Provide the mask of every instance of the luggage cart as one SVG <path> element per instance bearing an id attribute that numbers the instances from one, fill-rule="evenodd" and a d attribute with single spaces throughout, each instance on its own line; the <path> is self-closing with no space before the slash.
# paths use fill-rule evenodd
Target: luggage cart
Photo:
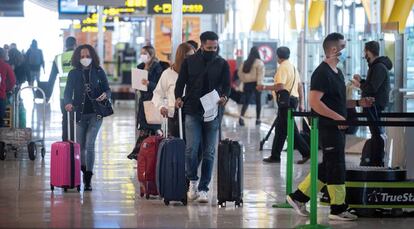
<path id="1" fill-rule="evenodd" d="M 13 120 L 14 120 L 12 128 L 0 128 L 0 160 L 5 160 L 7 153 L 14 152 L 15 159 L 17 157 L 17 153 L 23 149 L 23 147 L 27 147 L 28 155 L 30 160 L 35 160 L 37 155 L 37 147 L 39 144 L 41 148 L 40 152 L 43 159 L 45 155 L 45 121 L 46 103 L 46 99 L 45 92 L 41 88 L 32 86 L 27 86 L 19 90 L 15 96 L 13 103 L 14 116 Z M 40 91 L 42 95 L 43 103 L 43 122 L 42 137 L 38 139 L 32 139 L 32 128 L 19 128 L 19 117 L 18 112 L 19 104 L 20 100 L 19 100 L 21 92 L 26 89 L 30 89 L 33 91 Z"/>

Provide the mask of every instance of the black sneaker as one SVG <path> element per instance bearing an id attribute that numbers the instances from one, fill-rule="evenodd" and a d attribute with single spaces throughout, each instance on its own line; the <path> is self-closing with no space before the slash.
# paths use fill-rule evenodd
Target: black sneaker
<path id="1" fill-rule="evenodd" d="M 271 157 L 265 158 L 264 157 L 263 162 L 270 163 L 280 163 L 280 159 L 276 159 L 270 156 Z"/>

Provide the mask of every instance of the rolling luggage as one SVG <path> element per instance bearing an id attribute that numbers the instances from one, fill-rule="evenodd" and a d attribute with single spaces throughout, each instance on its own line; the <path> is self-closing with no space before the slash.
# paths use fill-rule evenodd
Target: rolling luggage
<path id="1" fill-rule="evenodd" d="M 145 195 L 148 200 L 151 195 L 158 195 L 156 184 L 156 172 L 157 154 L 160 142 L 161 142 L 162 138 L 161 136 L 150 136 L 143 141 L 140 147 L 137 163 L 138 163 L 137 170 L 138 180 L 140 184 L 140 196 L 142 197 Z"/>
<path id="2" fill-rule="evenodd" d="M 237 141 L 227 139 L 220 142 L 218 148 L 218 171 L 217 188 L 218 192 L 217 196 L 218 202 L 218 206 L 225 207 L 227 201 L 231 202 L 235 202 L 236 207 L 240 207 L 243 203 L 243 158 L 241 146 Z"/>
<path id="3" fill-rule="evenodd" d="M 160 195 L 164 200 L 165 205 L 169 205 L 170 201 L 179 201 L 186 205 L 187 205 L 186 186 L 185 163 L 185 143 L 183 139 L 182 122 L 182 114 L 180 108 L 178 117 L 179 119 L 179 126 L 180 138 L 170 137 L 163 139 L 159 147 L 157 162 L 157 183 L 158 191 Z M 165 133 L 168 133 L 168 121 L 165 122 L 166 128 Z"/>
<path id="4" fill-rule="evenodd" d="M 76 122 L 74 125 L 74 131 L 75 141 L 68 141 L 56 142 L 52 144 L 51 149 L 51 161 L 50 174 L 51 178 L 50 182 L 51 190 L 53 191 L 55 187 L 59 187 L 64 188 L 64 192 L 68 189 L 72 189 L 76 187 L 78 192 L 80 191 L 80 183 L 81 177 L 80 173 L 81 169 L 80 154 L 80 145 L 76 141 Z M 68 111 L 68 136 L 71 136 L 70 131 L 70 116 Z M 76 112 L 73 119 L 76 120 Z"/>

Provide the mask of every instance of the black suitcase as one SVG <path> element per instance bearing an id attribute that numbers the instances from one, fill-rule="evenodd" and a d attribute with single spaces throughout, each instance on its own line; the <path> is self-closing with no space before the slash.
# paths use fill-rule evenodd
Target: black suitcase
<path id="1" fill-rule="evenodd" d="M 218 206 L 225 207 L 226 205 L 226 201 L 235 202 L 236 207 L 240 207 L 243 203 L 243 159 L 242 150 L 240 145 L 237 141 L 227 140 L 220 141 L 218 149 L 218 183 L 217 188 L 218 192 L 217 196 L 218 202 Z"/>

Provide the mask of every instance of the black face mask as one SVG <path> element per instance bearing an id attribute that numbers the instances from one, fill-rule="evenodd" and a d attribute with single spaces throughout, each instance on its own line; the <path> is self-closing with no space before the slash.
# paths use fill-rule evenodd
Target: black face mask
<path id="1" fill-rule="evenodd" d="M 210 61 L 216 57 L 217 53 L 216 51 L 204 51 L 202 52 L 203 58 L 204 60 L 208 62 L 209 61 Z"/>

